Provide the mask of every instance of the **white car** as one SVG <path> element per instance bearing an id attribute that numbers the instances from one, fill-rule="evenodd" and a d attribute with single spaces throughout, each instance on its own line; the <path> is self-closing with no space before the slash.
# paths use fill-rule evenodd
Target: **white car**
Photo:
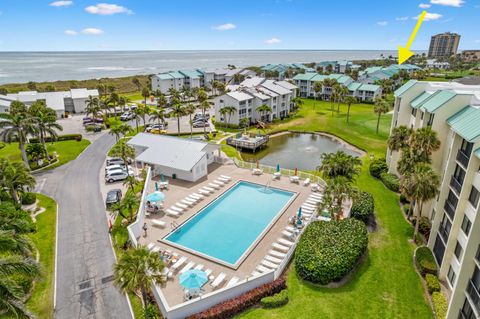
<path id="1" fill-rule="evenodd" d="M 114 165 L 125 165 L 124 161 L 121 158 L 117 157 L 113 157 L 111 158 L 107 158 L 106 163 L 107 166 Z"/>
<path id="2" fill-rule="evenodd" d="M 127 172 L 120 170 L 115 170 L 117 171 L 112 171 L 108 173 L 105 177 L 106 182 L 111 183 L 115 182 L 116 181 L 120 181 L 125 180 L 128 176 Z"/>
<path id="3" fill-rule="evenodd" d="M 122 168 L 116 168 L 108 170 L 106 170 L 105 175 L 106 176 L 116 172 L 127 172 L 127 169 L 124 167 L 120 167 Z M 130 176 L 134 176 L 134 172 L 131 166 L 129 166 L 128 169 L 128 173 Z"/>
<path id="4" fill-rule="evenodd" d="M 112 170 L 119 169 L 125 169 L 125 165 L 121 164 L 110 164 L 112 165 L 107 165 L 105 168 L 105 172 Z"/>

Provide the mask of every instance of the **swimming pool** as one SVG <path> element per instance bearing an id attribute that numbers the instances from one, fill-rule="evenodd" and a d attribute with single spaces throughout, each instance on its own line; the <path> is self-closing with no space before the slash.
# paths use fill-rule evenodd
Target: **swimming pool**
<path id="1" fill-rule="evenodd" d="M 265 190 L 263 185 L 240 181 L 194 216 L 188 220 L 173 232 L 166 236 L 164 240 L 173 245 L 201 255 L 231 267 L 237 268 L 250 250 L 281 214 L 294 197 L 296 193 L 273 188 Z"/>

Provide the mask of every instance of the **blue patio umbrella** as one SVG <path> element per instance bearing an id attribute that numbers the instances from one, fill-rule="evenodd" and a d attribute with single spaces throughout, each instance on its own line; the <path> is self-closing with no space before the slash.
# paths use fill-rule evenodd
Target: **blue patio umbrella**
<path id="1" fill-rule="evenodd" d="M 179 279 L 180 285 L 184 287 L 186 289 L 197 289 L 202 287 L 208 280 L 206 273 L 204 271 L 198 270 L 192 269 L 194 270 L 189 270 L 180 275 Z"/>
<path id="2" fill-rule="evenodd" d="M 276 172 L 280 172 L 280 166 L 278 163 L 276 167 Z"/>
<path id="3" fill-rule="evenodd" d="M 152 193 L 148 195 L 147 195 L 146 199 L 151 202 L 156 202 L 163 201 L 165 198 L 165 194 L 159 191 L 156 191 Z"/>

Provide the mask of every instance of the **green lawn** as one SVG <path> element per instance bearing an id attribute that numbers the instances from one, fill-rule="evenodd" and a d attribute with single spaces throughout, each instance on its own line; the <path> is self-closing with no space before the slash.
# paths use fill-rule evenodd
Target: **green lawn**
<path id="1" fill-rule="evenodd" d="M 432 312 L 425 298 L 420 278 L 415 271 L 412 262 L 414 246 L 408 242 L 413 230 L 411 226 L 404 220 L 398 204 L 398 196 L 384 187 L 382 183 L 370 176 L 368 172 L 369 157 L 365 155 L 363 170 L 357 181 L 357 186 L 361 189 L 371 192 L 375 198 L 378 229 L 369 235 L 369 246 L 368 255 L 351 280 L 341 288 L 332 289 L 319 287 L 305 282 L 298 278 L 293 266 L 288 274 L 288 290 L 290 302 L 285 306 L 277 309 L 266 309 L 254 308 L 238 316 L 238 318 L 406 318 L 433 318 Z M 350 125 L 345 123 L 345 106 L 340 115 L 331 116 L 329 103 L 316 102 L 316 110 L 313 109 L 313 101 L 307 100 L 295 119 L 271 127 L 272 131 L 287 130 L 323 131 L 334 134 L 378 156 L 384 156 L 386 149 L 385 141 L 388 135 L 391 116 L 384 116 L 381 122 L 380 135 L 375 133 L 376 118 L 373 112 L 373 106 L 363 104 L 352 106 Z"/>
<path id="2" fill-rule="evenodd" d="M 65 141 L 59 141 L 51 143 L 47 143 L 47 147 L 51 155 L 55 151 L 59 156 L 59 161 L 45 169 L 51 169 L 57 167 L 75 159 L 91 142 L 83 138 L 82 141 L 71 140 Z M 18 148 L 18 143 L 12 143 L 10 144 L 6 144 L 4 148 L 0 149 L 0 157 L 4 157 L 12 161 L 21 161 L 21 154 Z"/>
<path id="3" fill-rule="evenodd" d="M 39 207 L 44 207 L 46 210 L 36 217 L 37 232 L 32 234 L 31 238 L 35 245 L 39 253 L 40 260 L 43 275 L 41 280 L 36 282 L 30 298 L 27 302 L 27 307 L 39 318 L 53 318 L 54 275 L 55 259 L 55 243 L 57 204 L 53 199 L 37 193 L 37 198 L 39 201 Z"/>

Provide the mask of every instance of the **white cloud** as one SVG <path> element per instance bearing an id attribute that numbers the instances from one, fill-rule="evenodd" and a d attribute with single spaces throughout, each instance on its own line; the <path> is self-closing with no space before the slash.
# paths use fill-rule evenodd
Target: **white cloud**
<path id="1" fill-rule="evenodd" d="M 270 39 L 268 39 L 264 42 L 267 44 L 277 44 L 281 42 L 281 40 L 275 37 L 274 37 Z"/>
<path id="2" fill-rule="evenodd" d="M 425 16 L 424 21 L 428 21 L 437 20 L 443 17 L 443 15 L 435 13 L 429 13 L 427 12 Z M 417 16 L 413 18 L 418 20 L 419 16 Z"/>
<path id="3" fill-rule="evenodd" d="M 461 0 L 431 0 L 430 3 L 439 5 L 457 7 L 461 7 L 465 1 Z"/>
<path id="4" fill-rule="evenodd" d="M 231 23 L 224 23 L 226 24 L 216 25 L 218 26 L 213 26 L 212 29 L 220 31 L 224 31 L 231 30 L 236 28 L 236 25 Z"/>
<path id="5" fill-rule="evenodd" d="M 59 1 L 55 1 L 50 3 L 50 6 L 57 7 L 67 7 L 72 5 L 73 3 L 73 1 L 61 0 Z"/>
<path id="6" fill-rule="evenodd" d="M 133 14 L 133 12 L 127 8 L 117 5 L 118 4 L 99 3 L 98 5 L 85 7 L 85 11 L 92 14 L 107 15 L 119 14 L 120 13 Z"/>
<path id="7" fill-rule="evenodd" d="M 77 31 L 68 29 L 64 31 L 65 36 L 66 35 L 73 36 L 77 35 Z"/>
<path id="8" fill-rule="evenodd" d="M 403 17 L 398 17 L 394 19 L 397 21 L 405 21 L 409 19 L 409 17 L 407 16 Z"/>
<path id="9" fill-rule="evenodd" d="M 386 21 L 381 21 L 377 22 L 377 25 L 382 26 L 387 26 L 388 24 L 388 22 Z"/>
<path id="10" fill-rule="evenodd" d="M 430 8 L 431 6 L 431 4 L 420 3 L 419 6 L 420 8 L 425 9 Z"/>
<path id="11" fill-rule="evenodd" d="M 87 28 L 82 30 L 82 33 L 88 35 L 99 35 L 103 33 L 104 33 L 104 31 L 100 29 L 96 28 Z"/>

